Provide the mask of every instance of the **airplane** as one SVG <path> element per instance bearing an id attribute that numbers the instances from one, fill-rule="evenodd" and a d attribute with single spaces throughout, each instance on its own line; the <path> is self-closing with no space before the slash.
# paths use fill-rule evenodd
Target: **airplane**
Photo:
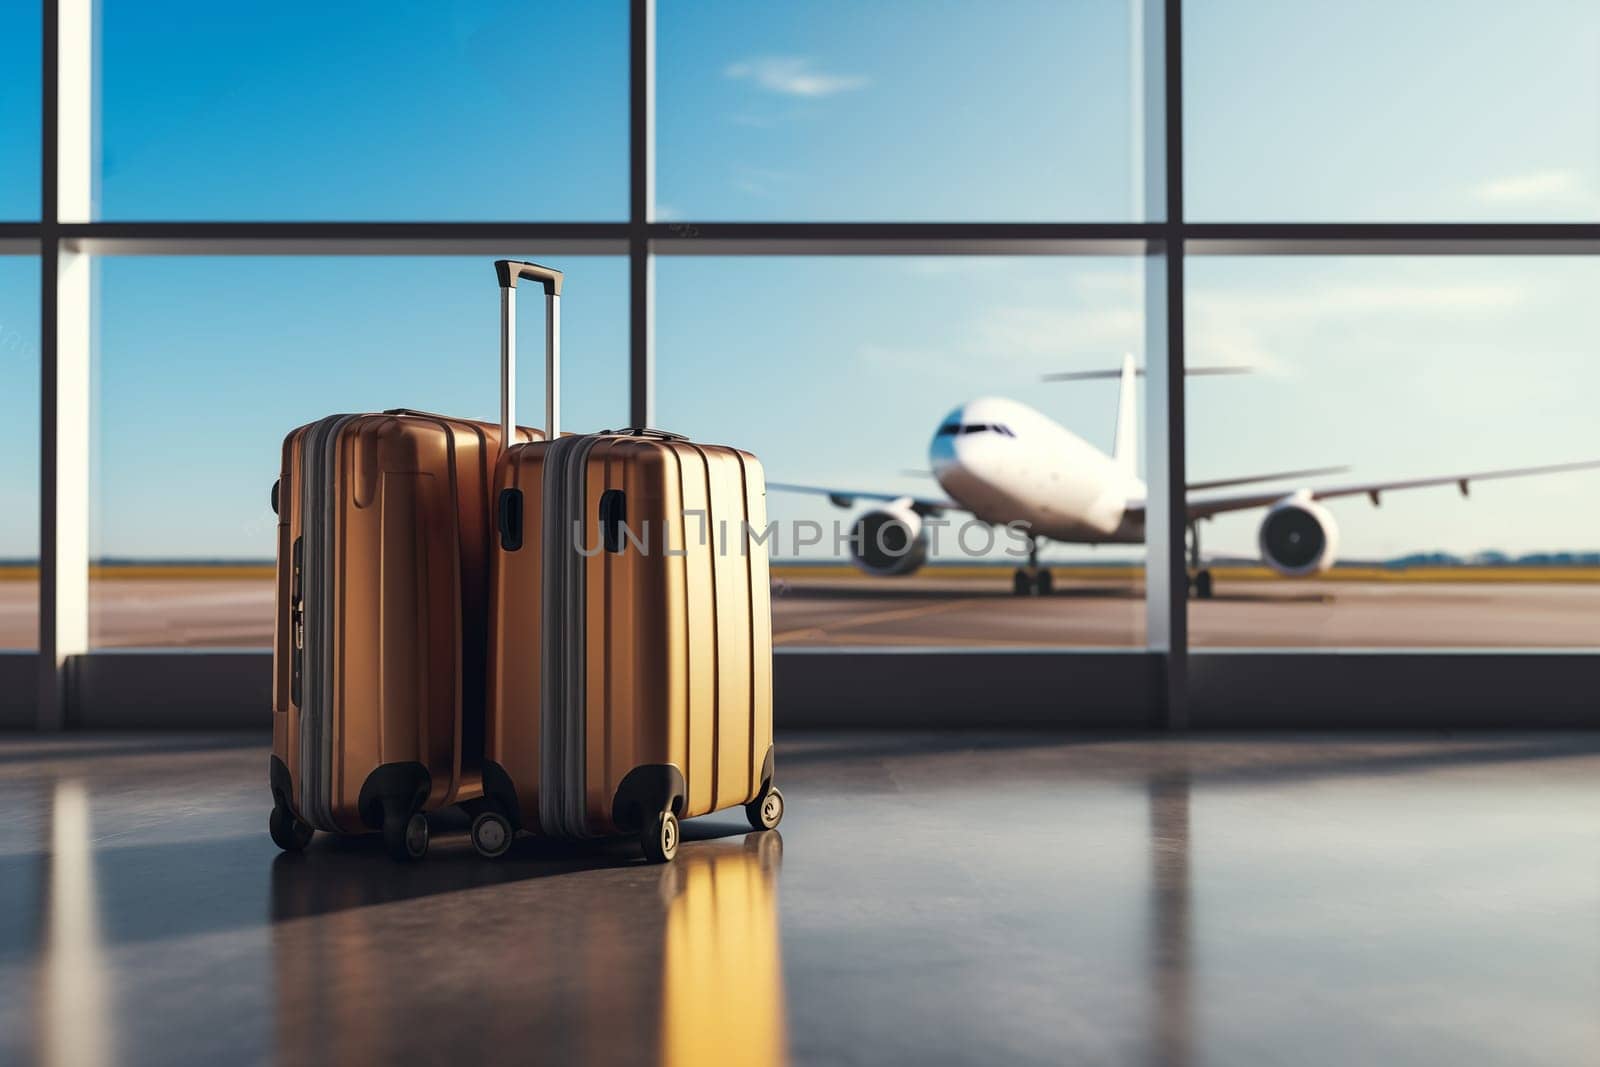
<path id="1" fill-rule="evenodd" d="M 1115 377 L 1121 381 L 1113 448 L 1109 455 L 1030 406 L 1007 398 L 983 397 L 960 405 L 939 422 L 927 453 L 933 474 L 947 498 L 770 482 L 768 489 L 826 496 L 836 507 L 852 508 L 858 500 L 879 503 L 853 522 L 850 549 L 855 566 L 871 576 L 896 577 L 915 573 L 928 559 L 930 519 L 951 511 L 968 513 L 982 522 L 1024 533 L 1028 564 L 1017 568 L 1012 579 L 1014 595 L 1047 595 L 1054 589 L 1052 573 L 1037 563 L 1041 540 L 1087 545 L 1144 543 L 1147 487 L 1137 474 L 1136 378 L 1142 373 L 1127 354 L 1119 371 L 1094 371 L 1047 375 L 1044 380 L 1063 381 Z M 1201 557 L 1199 523 L 1221 513 L 1266 508 L 1257 539 L 1262 562 L 1284 578 L 1305 578 L 1331 569 L 1338 551 L 1338 528 L 1322 500 L 1366 494 L 1376 507 L 1385 492 L 1454 484 L 1465 497 L 1470 482 L 1600 468 L 1600 460 L 1382 482 L 1253 491 L 1187 500 L 1187 549 L 1191 593 L 1202 600 L 1213 596 L 1214 582 Z M 1188 483 L 1190 493 L 1338 473 L 1348 468 L 1333 467 L 1271 473 Z M 1245 367 L 1190 368 L 1189 373 L 1240 373 Z"/>

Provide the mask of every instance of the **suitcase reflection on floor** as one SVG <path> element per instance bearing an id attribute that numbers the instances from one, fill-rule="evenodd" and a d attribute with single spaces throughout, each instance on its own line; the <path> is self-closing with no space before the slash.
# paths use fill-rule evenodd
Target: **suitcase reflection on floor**
<path id="1" fill-rule="evenodd" d="M 671 874 L 678 885 L 668 908 L 663 979 L 661 1062 L 668 1067 L 691 1067 L 703 1064 L 779 1064 L 787 1059 L 786 1013 L 783 992 L 776 877 L 783 841 L 776 830 L 747 836 L 741 849 L 703 845 L 684 850 Z"/>
<path id="2" fill-rule="evenodd" d="M 782 841 L 777 830 L 684 843 L 673 865 L 645 868 L 630 842 L 525 841 L 497 864 L 464 855 L 398 868 L 382 861 L 377 846 L 314 850 L 276 860 L 272 879 L 277 1051 L 280 1063 L 499 1061 L 507 1057 L 550 1063 L 777 1064 L 788 1057 L 777 904 Z M 459 1006 L 446 1018 L 437 1013 L 441 1002 Z"/>

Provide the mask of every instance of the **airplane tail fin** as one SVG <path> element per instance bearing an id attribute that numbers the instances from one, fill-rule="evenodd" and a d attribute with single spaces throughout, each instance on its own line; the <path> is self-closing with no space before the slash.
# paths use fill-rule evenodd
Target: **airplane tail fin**
<path id="1" fill-rule="evenodd" d="M 1046 382 L 1056 382 L 1119 379 L 1124 375 L 1122 369 L 1103 369 L 1099 370 L 1051 373 L 1042 375 L 1040 380 Z M 1186 376 L 1223 376 L 1253 373 L 1254 368 L 1247 365 L 1230 365 L 1206 366 L 1188 365 L 1185 369 Z M 1145 368 L 1136 366 L 1134 373 L 1136 377 L 1145 377 Z"/>
<path id="2" fill-rule="evenodd" d="M 1132 476 L 1137 474 L 1138 453 L 1137 396 L 1135 381 L 1138 372 L 1131 353 L 1125 353 L 1120 372 L 1119 396 L 1112 457 L 1119 469 Z"/>
<path id="3" fill-rule="evenodd" d="M 1119 468 L 1130 474 L 1136 474 L 1138 461 L 1137 394 L 1134 385 L 1135 379 L 1145 375 L 1144 368 L 1136 366 L 1132 354 L 1124 354 L 1121 369 L 1111 369 L 1043 374 L 1040 380 L 1050 382 L 1081 381 L 1116 378 L 1120 381 L 1118 411 L 1112 456 Z M 1219 376 L 1251 373 L 1253 367 L 1239 365 L 1206 366 L 1188 365 L 1184 374 L 1191 376 Z"/>

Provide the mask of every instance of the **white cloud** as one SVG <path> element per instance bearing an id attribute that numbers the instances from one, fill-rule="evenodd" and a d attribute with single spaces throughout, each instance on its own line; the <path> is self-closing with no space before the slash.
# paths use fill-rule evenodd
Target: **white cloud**
<path id="1" fill-rule="evenodd" d="M 981 318 L 974 338 L 981 353 L 989 354 L 997 361 L 1013 365 L 1028 364 L 1047 370 L 1069 369 L 1085 359 L 1109 366 L 1117 365 L 1123 352 L 1137 349 L 1142 342 L 1143 323 L 1137 306 L 1109 304 L 1100 306 L 1054 307 L 1026 306 L 996 307 Z"/>
<path id="2" fill-rule="evenodd" d="M 792 188 L 797 179 L 795 174 L 784 171 L 756 167 L 738 166 L 731 180 L 733 188 L 748 195 L 769 200 L 779 200 L 785 192 Z"/>
<path id="3" fill-rule="evenodd" d="M 1583 199 L 1583 190 L 1578 173 L 1570 169 L 1552 169 L 1502 177 L 1483 182 L 1475 188 L 1474 194 L 1480 201 L 1495 204 L 1564 203 Z"/>
<path id="4" fill-rule="evenodd" d="M 811 60 L 803 57 L 785 57 L 773 56 L 754 58 L 734 63 L 726 68 L 725 74 L 729 79 L 751 81 L 764 90 L 782 95 L 810 98 L 821 97 L 861 89 L 869 84 L 869 79 L 863 76 L 824 73 L 815 69 Z"/>
<path id="5" fill-rule="evenodd" d="M 1287 355 L 1291 360 L 1303 356 L 1306 349 L 1320 346 L 1330 334 L 1382 315 L 1395 320 L 1415 319 L 1420 329 L 1434 329 L 1441 313 L 1456 318 L 1491 319 L 1525 304 L 1532 295 L 1526 287 L 1512 282 L 1490 281 L 1433 282 L 1396 280 L 1380 282 L 1344 282 L 1273 291 L 1218 290 L 1194 283 L 1189 290 L 1188 354 L 1195 363 L 1243 364 L 1267 372 L 1282 370 Z"/>

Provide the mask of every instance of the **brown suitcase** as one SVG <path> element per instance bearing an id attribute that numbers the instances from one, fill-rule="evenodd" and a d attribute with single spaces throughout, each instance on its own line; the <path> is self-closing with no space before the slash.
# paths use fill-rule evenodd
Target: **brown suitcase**
<path id="1" fill-rule="evenodd" d="M 490 491 L 504 436 L 502 426 L 406 410 L 334 416 L 292 430 L 284 442 L 280 480 L 272 490 L 278 525 L 271 822 L 273 840 L 288 851 L 305 847 L 315 830 L 346 834 L 380 830 L 396 858 L 419 858 L 427 848 L 427 824 L 421 813 L 481 797 L 488 555 L 491 532 Z M 510 369 L 502 368 L 502 409 L 510 402 Z M 519 427 L 520 441 L 538 435 Z"/>
<path id="2" fill-rule="evenodd" d="M 753 827 L 770 829 L 781 819 L 783 798 L 773 785 L 772 652 L 764 484 L 760 462 L 748 453 L 646 428 L 559 438 L 555 411 L 547 411 L 547 440 L 512 447 L 503 456 L 496 479 L 497 535 L 491 555 L 488 705 L 485 736 L 484 809 L 473 823 L 473 843 L 486 856 L 504 852 L 515 829 L 572 837 L 636 833 L 651 860 L 671 860 L 678 842 L 678 819 L 744 805 Z M 546 376 L 555 383 L 559 366 L 552 356 Z"/>

